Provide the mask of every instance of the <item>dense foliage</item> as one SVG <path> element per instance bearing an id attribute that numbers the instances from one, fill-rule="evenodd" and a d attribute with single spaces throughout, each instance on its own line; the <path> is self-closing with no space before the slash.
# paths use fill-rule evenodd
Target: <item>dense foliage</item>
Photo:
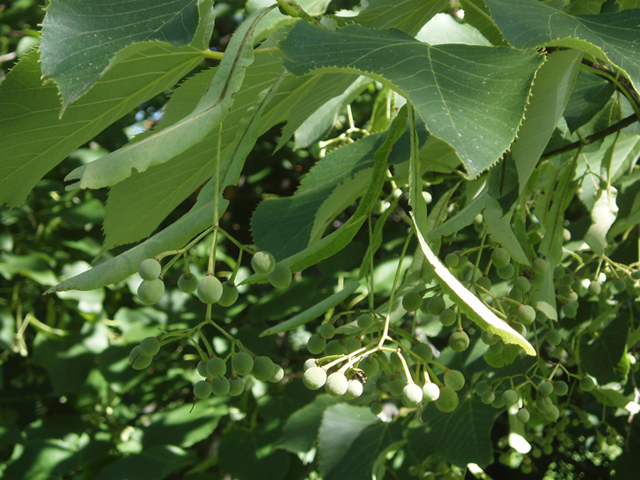
<path id="1" fill-rule="evenodd" d="M 354 2 L 263 0 L 212 2 L 205 0 L 51 0 L 44 11 L 33 1 L 18 2 L 0 11 L 2 79 L 0 86 L 0 203 L 5 204 L 0 235 L 0 322 L 1 362 L 0 449 L 2 478 L 199 479 L 539 478 L 636 478 L 640 463 L 638 366 L 640 269 L 640 177 L 637 163 L 640 153 L 640 3 L 636 0 L 373 0 Z"/>

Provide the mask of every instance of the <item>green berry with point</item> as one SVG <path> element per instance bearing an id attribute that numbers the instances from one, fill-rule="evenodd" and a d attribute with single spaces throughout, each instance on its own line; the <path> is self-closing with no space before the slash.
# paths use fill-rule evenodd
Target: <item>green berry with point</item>
<path id="1" fill-rule="evenodd" d="M 482 380 L 483 381 L 478 381 L 475 386 L 474 389 L 475 394 L 480 396 L 485 392 L 491 389 L 489 382 Z"/>
<path id="2" fill-rule="evenodd" d="M 341 396 L 345 394 L 347 390 L 348 385 L 348 381 L 344 373 L 339 371 L 333 373 L 327 377 L 325 385 L 325 389 L 330 395 L 335 396 Z"/>
<path id="3" fill-rule="evenodd" d="M 345 351 L 344 345 L 338 340 L 331 340 L 329 343 L 328 341 L 324 350 L 324 354 L 327 356 L 344 355 Z"/>
<path id="4" fill-rule="evenodd" d="M 427 305 L 428 313 L 434 315 L 438 315 L 445 309 L 446 305 L 444 298 L 441 296 L 433 296 L 428 300 Z"/>
<path id="5" fill-rule="evenodd" d="M 160 276 L 161 272 L 161 264 L 157 259 L 153 258 L 149 258 L 142 261 L 139 267 L 138 272 L 140 276 L 144 280 L 151 281 L 156 279 Z"/>
<path id="6" fill-rule="evenodd" d="M 213 304 L 217 302 L 222 295 L 222 284 L 216 277 L 208 273 L 199 283 L 197 289 L 197 295 L 200 300 L 201 301 L 206 304 Z"/>
<path id="7" fill-rule="evenodd" d="M 440 388 L 434 383 L 429 382 L 424 384 L 422 388 L 423 392 L 423 401 L 428 402 L 434 402 L 439 398 L 440 394 Z"/>
<path id="8" fill-rule="evenodd" d="M 376 416 L 380 415 L 382 413 L 383 407 L 381 403 L 379 402 L 375 402 L 370 405 L 370 411 Z"/>
<path id="9" fill-rule="evenodd" d="M 560 413 L 559 408 L 555 405 L 551 405 L 546 413 L 544 413 L 545 418 L 551 422 L 555 422 L 559 417 Z"/>
<path id="10" fill-rule="evenodd" d="M 325 323 L 320 326 L 319 332 L 320 336 L 325 339 L 332 339 L 335 334 L 336 329 L 335 328 L 333 324 L 329 323 Z"/>
<path id="11" fill-rule="evenodd" d="M 363 331 L 367 330 L 373 325 L 374 321 L 374 319 L 372 315 L 368 313 L 364 313 L 360 315 L 359 315 L 356 321 L 359 328 Z"/>
<path id="12" fill-rule="evenodd" d="M 327 375 L 325 370 L 320 367 L 315 366 L 306 370 L 303 375 L 303 382 L 305 386 L 311 390 L 316 390 L 324 386 L 327 380 Z"/>
<path id="13" fill-rule="evenodd" d="M 495 399 L 495 395 L 494 391 L 490 390 L 484 392 L 481 396 L 481 401 L 487 405 L 492 403 Z"/>
<path id="14" fill-rule="evenodd" d="M 483 276 L 476 280 L 476 285 L 482 288 L 487 291 L 490 291 L 492 286 L 491 280 L 487 276 Z"/>
<path id="15" fill-rule="evenodd" d="M 404 388 L 402 393 L 402 397 L 404 404 L 408 407 L 413 408 L 419 406 L 423 399 L 423 392 L 422 388 L 414 383 L 408 383 Z"/>
<path id="16" fill-rule="evenodd" d="M 534 308 L 529 305 L 519 305 L 517 312 L 517 318 L 519 322 L 526 326 L 531 325 L 534 321 L 536 317 L 536 313 Z"/>
<path id="17" fill-rule="evenodd" d="M 216 378 L 215 377 L 211 379 L 211 389 L 214 395 L 221 397 L 225 396 L 229 393 L 230 389 L 230 382 L 226 377 L 222 377 Z"/>
<path id="18" fill-rule="evenodd" d="M 161 279 L 157 278 L 153 280 L 143 280 L 139 286 L 137 292 L 139 298 L 142 303 L 146 305 L 152 305 L 156 303 L 160 300 L 164 293 L 165 288 L 164 283 Z"/>
<path id="19" fill-rule="evenodd" d="M 449 344 L 452 349 L 457 352 L 461 352 L 465 351 L 469 347 L 470 341 L 469 337 L 466 332 L 462 331 L 456 331 L 451 334 L 449 338 Z"/>
<path id="20" fill-rule="evenodd" d="M 444 381 L 445 385 L 455 391 L 459 391 L 463 388 L 465 384 L 465 380 L 464 376 L 461 371 L 453 370 L 448 370 L 444 375 Z"/>
<path id="21" fill-rule="evenodd" d="M 445 256 L 445 264 L 450 268 L 455 268 L 459 265 L 460 259 L 460 258 L 457 254 L 452 252 Z"/>
<path id="22" fill-rule="evenodd" d="M 206 367 L 207 377 L 219 377 L 223 376 L 226 372 L 227 368 L 226 363 L 222 358 L 218 357 L 211 357 L 206 363 Z"/>
<path id="23" fill-rule="evenodd" d="M 179 278 L 178 283 L 178 287 L 183 293 L 190 294 L 196 291 L 199 283 L 198 279 L 194 275 L 190 274 L 188 277 L 183 273 Z"/>
<path id="24" fill-rule="evenodd" d="M 344 398 L 348 400 L 351 399 L 356 398 L 361 396 L 363 392 L 363 384 L 359 381 L 354 379 L 350 379 L 347 383 L 347 389 L 344 394 Z"/>
<path id="25" fill-rule="evenodd" d="M 555 394 L 559 396 L 563 396 L 567 394 L 569 390 L 568 384 L 563 381 L 559 381 L 555 383 L 554 388 L 553 390 Z"/>
<path id="26" fill-rule="evenodd" d="M 236 377 L 232 377 L 229 381 L 229 389 L 228 394 L 233 397 L 241 395 L 245 389 L 245 385 L 244 381 L 240 378 Z"/>
<path id="27" fill-rule="evenodd" d="M 440 390 L 440 394 L 438 399 L 434 403 L 436 407 L 439 410 L 445 413 L 449 413 L 454 411 L 457 407 L 459 403 L 459 399 L 457 394 L 454 390 L 447 386 L 443 386 Z"/>
<path id="28" fill-rule="evenodd" d="M 551 406 L 553 406 L 552 400 L 547 396 L 538 396 L 536 399 L 536 407 L 539 412 L 543 414 L 545 414 L 549 411 Z"/>
<path id="29" fill-rule="evenodd" d="M 541 258 L 536 258 L 532 263 L 532 268 L 533 272 L 537 275 L 543 275 L 548 269 L 549 265 L 547 261 Z"/>
<path id="30" fill-rule="evenodd" d="M 292 274 L 288 266 L 287 266 L 282 263 L 276 263 L 276 264 L 272 272 L 268 274 L 268 280 L 271 285 L 275 288 L 284 288 L 288 287 L 291 283 L 292 279 Z"/>
<path id="31" fill-rule="evenodd" d="M 516 280 L 514 284 L 515 289 L 519 292 L 522 293 L 527 293 L 531 288 L 531 283 L 528 278 L 524 276 L 519 276 Z"/>
<path id="32" fill-rule="evenodd" d="M 150 336 L 142 340 L 140 346 L 143 354 L 150 356 L 154 356 L 159 352 L 161 343 L 158 337 Z"/>
<path id="33" fill-rule="evenodd" d="M 511 257 L 507 251 L 507 250 L 502 247 L 497 247 L 499 248 L 494 249 L 491 255 L 491 259 L 496 268 L 503 268 L 507 266 L 511 261 Z"/>
<path id="34" fill-rule="evenodd" d="M 510 263 L 505 266 L 506 267 L 498 268 L 497 268 L 496 272 L 498 276 L 499 277 L 504 280 L 507 280 L 512 278 L 515 272 L 515 267 Z"/>
<path id="35" fill-rule="evenodd" d="M 439 319 L 443 326 L 447 327 L 453 325 L 457 318 L 457 314 L 452 308 L 448 308 L 441 311 L 439 315 Z"/>
<path id="36" fill-rule="evenodd" d="M 597 281 L 592 281 L 589 286 L 589 294 L 592 295 L 599 295 L 601 292 L 602 288 L 601 284 Z"/>
<path id="37" fill-rule="evenodd" d="M 433 359 L 433 351 L 431 347 L 426 343 L 421 342 L 412 347 L 412 352 L 425 361 L 429 361 Z"/>
<path id="38" fill-rule="evenodd" d="M 268 381 L 271 383 L 277 383 L 281 381 L 284 377 L 284 369 L 279 365 L 275 364 L 274 367 L 274 371 L 272 375 L 269 379 Z"/>
<path id="39" fill-rule="evenodd" d="M 141 346 L 135 346 L 131 351 L 129 357 L 129 363 L 132 368 L 138 370 L 142 370 L 147 368 L 151 363 L 153 359 L 152 356 L 145 355 L 142 351 Z"/>
<path id="40" fill-rule="evenodd" d="M 515 390 L 511 389 L 510 390 L 506 390 L 502 395 L 502 399 L 505 405 L 510 406 L 516 405 L 518 402 L 519 398 L 518 394 Z"/>
<path id="41" fill-rule="evenodd" d="M 194 384 L 193 392 L 195 397 L 199 399 L 203 400 L 211 396 L 212 390 L 210 383 L 205 380 L 201 380 Z"/>
<path id="42" fill-rule="evenodd" d="M 523 424 L 528 422 L 530 418 L 530 412 L 525 408 L 521 408 L 516 414 L 516 418 Z"/>
<path id="43" fill-rule="evenodd" d="M 593 378 L 589 376 L 585 376 L 579 383 L 580 388 L 584 391 L 590 391 L 594 389 L 596 385 L 594 380 Z"/>
<path id="44" fill-rule="evenodd" d="M 379 370 L 379 363 L 376 358 L 371 357 L 367 357 L 365 360 L 360 362 L 359 367 L 364 373 L 367 377 L 371 378 L 377 374 Z"/>
<path id="45" fill-rule="evenodd" d="M 506 405 L 502 397 L 503 392 L 497 392 L 496 391 L 494 400 L 491 404 L 492 407 L 498 409 L 502 408 Z"/>
<path id="46" fill-rule="evenodd" d="M 256 380 L 263 381 L 268 381 L 273 375 L 275 370 L 275 366 L 273 362 L 269 357 L 265 356 L 259 356 L 254 359 L 253 365 L 252 374 Z"/>
<path id="47" fill-rule="evenodd" d="M 559 345 L 562 341 L 562 336 L 559 331 L 555 330 L 549 330 L 546 335 L 546 339 L 551 345 L 555 346 Z"/>
<path id="48" fill-rule="evenodd" d="M 307 344 L 307 349 L 311 354 L 316 355 L 320 354 L 325 350 L 327 343 L 325 339 L 318 334 L 314 334 L 309 337 Z"/>
<path id="49" fill-rule="evenodd" d="M 547 396 L 552 394 L 550 393 L 553 393 L 554 388 L 552 383 L 547 381 L 543 381 L 539 386 L 539 391 L 541 394 Z"/>
<path id="50" fill-rule="evenodd" d="M 390 394 L 397 397 L 401 396 L 404 389 L 407 383 L 402 377 L 397 377 L 389 382 L 389 390 Z"/>
<path id="51" fill-rule="evenodd" d="M 275 267 L 276 263 L 275 259 L 271 253 L 263 251 L 258 251 L 260 252 L 255 253 L 251 261 L 251 265 L 253 269 L 256 274 L 267 275 L 273 271 Z"/>
<path id="52" fill-rule="evenodd" d="M 622 293 L 626 291 L 626 285 L 627 287 L 625 280 L 621 278 L 615 280 L 613 285 L 617 292 Z"/>
<path id="53" fill-rule="evenodd" d="M 232 357 L 232 364 L 233 370 L 237 375 L 243 376 L 249 374 L 253 368 L 254 362 L 252 356 L 245 352 L 239 352 Z"/>
<path id="54" fill-rule="evenodd" d="M 562 311 L 565 316 L 569 318 L 575 318 L 577 314 L 577 304 L 573 303 L 567 303 L 562 307 Z"/>
<path id="55" fill-rule="evenodd" d="M 402 305 L 405 310 L 409 312 L 413 312 L 418 310 L 422 305 L 423 301 L 423 297 L 419 292 L 413 291 L 414 292 L 409 292 L 403 296 L 402 301 Z"/>
<path id="56" fill-rule="evenodd" d="M 206 363 L 201 360 L 200 360 L 197 365 L 197 371 L 201 377 L 208 378 L 209 376 L 206 367 Z"/>
<path id="57" fill-rule="evenodd" d="M 234 304 L 237 300 L 239 295 L 238 288 L 232 283 L 227 281 L 222 283 L 222 293 L 217 303 L 223 307 L 228 307 Z"/>
<path id="58" fill-rule="evenodd" d="M 362 344 L 361 340 L 356 337 L 352 337 L 345 341 L 345 342 L 344 346 L 347 352 L 348 353 L 352 353 L 358 350 L 362 347 Z"/>

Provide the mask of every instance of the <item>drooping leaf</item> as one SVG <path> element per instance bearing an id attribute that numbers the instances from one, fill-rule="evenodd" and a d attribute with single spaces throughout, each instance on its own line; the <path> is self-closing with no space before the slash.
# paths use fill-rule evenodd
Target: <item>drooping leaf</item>
<path id="1" fill-rule="evenodd" d="M 311 449 L 317 440 L 319 431 L 325 411 L 329 407 L 342 402 L 340 398 L 327 395 L 319 395 L 314 401 L 293 413 L 289 418 L 284 428 L 283 435 L 277 445 L 277 446 L 293 453 L 306 453 Z"/>
<path id="2" fill-rule="evenodd" d="M 354 19 L 355 22 L 366 27 L 380 29 L 397 28 L 413 36 L 436 14 L 440 12 L 448 4 L 447 0 L 434 0 L 426 2 L 423 0 L 367 0 L 363 2 L 362 10 Z"/>
<path id="3" fill-rule="evenodd" d="M 542 45 L 564 47 L 577 49 L 598 59 L 610 62 L 618 67 L 629 77 L 636 89 L 640 87 L 640 10 L 631 10 L 615 13 L 595 15 L 572 16 L 536 0 L 485 0 L 491 11 L 492 17 L 510 43 L 519 48 L 534 48 Z"/>
<path id="4" fill-rule="evenodd" d="M 320 458 L 320 472 L 325 480 L 367 480 L 371 478 L 371 472 L 378 456 L 394 443 L 402 440 L 400 425 L 393 423 L 382 423 L 365 407 L 357 407 L 343 403 L 326 408 L 320 428 L 318 449 Z"/>
<path id="5" fill-rule="evenodd" d="M 580 349 L 580 359 L 582 364 L 588 373 L 597 379 L 600 385 L 604 385 L 611 382 L 618 382 L 624 379 L 626 375 L 619 371 L 619 364 L 623 355 L 626 355 L 626 341 L 628 332 L 629 314 L 620 311 L 617 316 L 603 329 L 595 339 L 589 341 L 587 336 L 583 337 L 583 343 Z"/>
<path id="6" fill-rule="evenodd" d="M 615 89 L 612 85 L 601 77 L 584 70 L 580 70 L 574 87 L 564 113 L 564 117 L 571 132 L 575 131 L 593 118 L 595 114 L 602 110 L 608 102 L 612 95 Z"/>
<path id="7" fill-rule="evenodd" d="M 116 0 L 102 0 L 87 2 L 76 0 L 56 0 L 49 5 L 42 26 L 41 58 L 43 74 L 52 78 L 57 84 L 63 99 L 63 108 L 78 98 L 95 84 L 108 66 L 112 56 L 118 51 L 133 43 L 153 41 L 165 42 L 175 47 L 182 47 L 191 43 L 199 23 L 199 3 L 203 5 L 203 24 L 210 24 L 213 20 L 213 6 L 197 0 L 161 0 L 150 3 L 145 0 L 133 0 L 123 3 Z"/>
<path id="8" fill-rule="evenodd" d="M 22 204 L 33 187 L 44 175 L 77 148 L 91 139 L 108 126 L 143 102 L 173 85 L 202 60 L 201 53 L 192 47 L 175 47 L 159 42 L 151 42 L 126 48 L 121 54 L 121 61 L 115 64 L 85 96 L 67 108 L 63 119 L 59 118 L 60 102 L 55 84 L 42 84 L 38 55 L 34 52 L 15 66 L 0 85 L 0 102 L 3 106 L 0 116 L 0 142 L 3 148 L 3 158 L 0 167 L 0 204 L 8 203 L 10 207 Z"/>
<path id="9" fill-rule="evenodd" d="M 410 428 L 407 433 L 408 444 L 411 451 L 415 457 L 423 459 L 434 454 L 440 456 L 463 469 L 468 463 L 474 463 L 484 468 L 491 463 L 493 459 L 492 443 L 490 437 L 495 420 L 503 411 L 482 403 L 477 396 L 468 396 L 461 400 L 459 405 L 453 413 L 442 413 L 432 403 L 423 408 L 422 417 L 426 422 L 416 428 Z"/>
<path id="10" fill-rule="evenodd" d="M 522 120 L 534 75 L 543 61 L 535 52 L 510 49 L 463 45 L 428 46 L 397 30 L 376 31 L 356 25 L 349 25 L 335 33 L 303 22 L 298 22 L 280 46 L 290 59 L 284 63 L 287 69 L 298 75 L 313 71 L 347 71 L 362 74 L 388 85 L 413 103 L 431 133 L 449 143 L 457 152 L 470 175 L 474 177 L 495 163 L 510 145 Z M 416 72 L 415 63 L 419 62 L 425 66 Z"/>
<path id="11" fill-rule="evenodd" d="M 208 90 L 202 97 L 192 113 L 178 122 L 156 133 L 122 148 L 98 160 L 73 170 L 65 180 L 79 180 L 67 188 L 100 188 L 113 185 L 131 176 L 133 169 L 141 173 L 152 166 L 164 163 L 202 140 L 223 121 L 233 103 L 235 95 L 241 87 L 247 67 L 253 63 L 254 55 L 252 42 L 256 25 L 268 10 L 261 10 L 241 24 L 226 49 L 225 54 Z"/>
<path id="12" fill-rule="evenodd" d="M 518 345 L 524 349 L 527 354 L 536 356 L 536 351 L 528 341 L 514 330 L 504 321 L 500 319 L 483 303 L 459 281 L 439 259 L 433 252 L 427 242 L 428 223 L 426 203 L 422 194 L 422 183 L 419 171 L 417 155 L 418 147 L 416 143 L 417 139 L 413 139 L 412 155 L 410 162 L 411 167 L 409 181 L 410 191 L 409 204 L 412 208 L 411 215 L 415 232 L 427 261 L 436 276 L 441 287 L 460 309 L 475 323 L 485 330 L 500 337 L 504 342 Z"/>
<path id="13" fill-rule="evenodd" d="M 432 18 L 420 31 L 416 36 L 417 39 L 431 45 L 437 45 L 453 43 L 472 45 L 491 46 L 491 42 L 484 37 L 476 28 L 467 23 L 460 23 L 454 19 L 451 15 L 444 13 L 439 13 Z"/>

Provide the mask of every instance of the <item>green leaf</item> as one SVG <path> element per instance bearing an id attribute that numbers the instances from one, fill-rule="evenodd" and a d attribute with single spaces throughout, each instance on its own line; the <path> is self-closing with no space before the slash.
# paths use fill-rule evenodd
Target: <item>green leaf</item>
<path id="1" fill-rule="evenodd" d="M 614 86 L 601 77 L 585 70 L 580 70 L 575 84 L 564 113 L 564 117 L 571 132 L 573 132 L 588 122 L 600 111 L 605 107 L 615 90 Z"/>
<path id="2" fill-rule="evenodd" d="M 634 414 L 640 413 L 640 406 L 637 401 L 634 400 L 633 395 L 626 396 L 621 393 L 620 392 L 610 388 L 597 387 L 589 393 L 594 396 L 605 406 L 610 406 L 621 409 L 625 409 L 631 413 Z"/>
<path id="3" fill-rule="evenodd" d="M 573 15 L 598 14 L 601 12 L 602 5 L 607 0 L 572 0 L 565 10 L 569 13 Z"/>
<path id="4" fill-rule="evenodd" d="M 584 240 L 597 255 L 604 255 L 607 244 L 606 237 L 610 228 L 617 218 L 618 207 L 616 203 L 617 191 L 614 187 L 610 186 L 606 189 L 597 191 L 595 203 L 591 212 L 591 217 L 592 223 L 585 235 Z"/>
<path id="5" fill-rule="evenodd" d="M 133 0 L 123 3 L 116 0 L 103 0 L 88 2 L 77 0 L 56 0 L 49 5 L 42 26 L 41 58 L 43 75 L 51 77 L 57 84 L 63 99 L 63 109 L 94 85 L 108 67 L 110 59 L 116 52 L 133 43 L 149 41 L 161 41 L 176 47 L 186 46 L 192 41 L 199 23 L 199 3 L 206 4 L 197 0 L 161 0 L 150 3 L 145 0 Z M 203 24 L 213 22 L 213 8 L 209 3 L 203 10 Z"/>
<path id="6" fill-rule="evenodd" d="M 120 459 L 102 469 L 96 477 L 97 480 L 106 480 L 136 478 L 143 478 L 146 480 L 161 480 L 189 466 L 194 464 L 198 461 L 195 452 L 189 452 L 173 446 L 156 446 L 144 450 L 140 453 L 130 455 Z"/>
<path id="7" fill-rule="evenodd" d="M 483 356 L 484 360 L 491 366 L 495 368 L 501 368 L 505 366 L 510 365 L 514 362 L 518 355 L 520 350 L 517 346 L 513 345 L 505 345 L 503 349 L 498 353 L 496 353 L 490 349 L 485 352 Z"/>
<path id="8" fill-rule="evenodd" d="M 482 403 L 478 397 L 472 395 L 460 400 L 460 404 L 453 413 L 444 413 L 440 411 L 431 403 L 424 408 L 422 413 L 425 423 L 416 428 L 410 428 L 407 433 L 408 446 L 416 458 L 423 459 L 433 455 L 440 456 L 464 469 L 468 463 L 475 463 L 484 468 L 493 461 L 493 450 L 490 436 L 495 420 L 504 411 Z"/>
<path id="9" fill-rule="evenodd" d="M 256 41 L 260 41 L 267 37 L 282 27 L 291 24 L 297 20 L 290 16 L 282 14 L 278 9 L 274 9 L 267 14 L 260 23 L 256 32 Z M 312 16 L 318 16 L 324 14 L 328 5 L 331 0 L 300 0 L 296 2 L 305 12 Z M 247 13 L 251 14 L 260 9 L 268 7 L 276 3 L 271 0 L 248 0 L 245 7 Z"/>
<path id="10" fill-rule="evenodd" d="M 315 400 L 292 414 L 287 421 L 281 438 L 276 447 L 284 449 L 290 452 L 303 454 L 311 450 L 316 442 L 325 411 L 329 407 L 333 406 L 337 403 L 343 403 L 342 399 L 328 395 L 319 395 Z"/>
<path id="11" fill-rule="evenodd" d="M 629 9 L 636 9 L 640 8 L 640 0 L 619 0 L 618 3 L 619 3 L 622 10 Z"/>
<path id="12" fill-rule="evenodd" d="M 512 148 L 512 156 L 515 161 L 518 174 L 519 193 L 523 192 L 532 174 L 562 115 L 571 93 L 578 74 L 582 53 L 571 50 L 554 52 L 547 56 L 547 61 L 537 73 L 525 119 L 518 133 L 518 137 Z"/>
<path id="13" fill-rule="evenodd" d="M 272 480 L 280 480 L 285 477 L 289 469 L 289 454 L 281 450 L 272 451 L 271 446 L 272 441 L 254 431 L 249 431 L 239 428 L 235 428 L 225 435 L 218 448 L 218 454 L 220 469 L 230 478 L 241 480 L 253 480 L 257 479 Z"/>
<path id="14" fill-rule="evenodd" d="M 391 445 L 402 440 L 401 431 L 399 425 L 382 423 L 372 414 L 369 408 L 352 406 L 344 403 L 326 408 L 319 434 L 319 440 L 320 472 L 325 480 L 367 480 L 371 478 L 373 466 L 378 456 L 382 453 Z"/>
<path id="15" fill-rule="evenodd" d="M 128 47 L 121 51 L 120 59 L 83 98 L 68 107 L 63 118 L 59 119 L 60 102 L 56 86 L 52 84 L 42 85 L 38 54 L 33 53 L 16 65 L 0 85 L 0 103 L 3 107 L 0 119 L 0 142 L 3 146 L 3 161 L 0 170 L 0 204 L 8 203 L 12 207 L 23 203 L 31 190 L 42 177 L 78 147 L 90 140 L 99 132 L 143 102 L 173 85 L 202 60 L 202 54 L 190 46 L 178 48 L 159 42 L 152 42 Z"/>
<path id="16" fill-rule="evenodd" d="M 284 62 L 287 69 L 298 75 L 312 71 L 345 71 L 362 74 L 388 85 L 414 104 L 431 133 L 449 143 L 457 152 L 470 175 L 474 177 L 495 163 L 510 145 L 522 120 L 534 75 L 543 61 L 535 52 L 501 48 L 461 45 L 428 46 L 397 30 L 375 31 L 356 25 L 350 25 L 333 32 L 299 21 L 279 46 L 291 60 Z M 415 63 L 420 62 L 424 67 L 416 72 Z M 502 96 L 505 91 L 511 92 L 508 97 Z"/>
<path id="17" fill-rule="evenodd" d="M 421 28 L 425 24 L 448 4 L 448 0 L 434 0 L 426 2 L 423 0 L 370 0 L 363 2 L 363 6 L 359 14 L 355 17 L 354 21 L 359 24 L 369 28 L 382 29 L 397 28 L 411 35 L 416 35 Z"/>
<path id="18" fill-rule="evenodd" d="M 208 90 L 202 97 L 192 113 L 178 122 L 140 141 L 135 142 L 97 160 L 74 170 L 67 176 L 65 180 L 80 180 L 66 188 L 99 188 L 113 185 L 131 176 L 133 169 L 141 173 L 152 166 L 164 163 L 201 141 L 216 127 L 222 122 L 233 104 L 235 95 L 242 85 L 246 69 L 253 62 L 254 54 L 252 43 L 256 25 L 268 10 L 264 10 L 255 14 L 239 27 L 226 49 L 225 54 Z"/>
<path id="19" fill-rule="evenodd" d="M 580 358 L 583 366 L 589 374 L 595 377 L 600 385 L 604 385 L 611 382 L 621 382 L 626 376 L 619 370 L 619 364 L 623 355 L 626 355 L 626 342 L 628 331 L 629 317 L 627 313 L 619 312 L 617 316 L 590 342 L 585 335 L 580 350 Z"/>
<path id="20" fill-rule="evenodd" d="M 494 45 L 508 45 L 504 39 L 502 33 L 491 17 L 490 11 L 483 0 L 461 0 L 460 3 L 465 12 L 464 21 L 473 26 L 489 40 Z"/>
<path id="21" fill-rule="evenodd" d="M 493 197 L 489 196 L 487 200 L 485 208 L 482 212 L 487 226 L 487 231 L 495 241 L 501 244 L 509 253 L 514 260 L 523 265 L 529 265 L 530 262 L 519 241 L 516 237 L 511 227 L 511 222 L 513 209 L 504 215 L 502 209 L 498 203 Z"/>
<path id="22" fill-rule="evenodd" d="M 577 49 L 598 59 L 612 63 L 622 70 L 632 82 L 636 89 L 640 88 L 640 16 L 640 10 L 631 10 L 615 13 L 574 17 L 536 0 L 485 0 L 491 11 L 493 18 L 504 34 L 505 39 L 517 48 L 535 48 L 543 45 L 550 46 L 567 47 Z"/>
<path id="23" fill-rule="evenodd" d="M 426 241 L 428 224 L 426 204 L 422 195 L 422 182 L 418 172 L 417 145 L 414 138 L 414 146 L 411 160 L 410 189 L 409 205 L 412 207 L 411 216 L 416 234 L 423 252 L 442 288 L 463 312 L 475 323 L 485 330 L 500 337 L 504 342 L 519 345 L 530 355 L 536 355 L 535 350 L 529 342 L 510 327 L 507 323 L 500 319 L 483 303 L 460 282 L 439 259 L 433 252 Z"/>
<path id="24" fill-rule="evenodd" d="M 476 28 L 467 23 L 461 23 L 454 19 L 452 15 L 445 13 L 439 13 L 432 18 L 420 31 L 416 37 L 420 41 L 433 45 L 438 45 L 451 43 L 455 43 L 471 45 L 492 46 L 491 42 L 484 37 Z"/>

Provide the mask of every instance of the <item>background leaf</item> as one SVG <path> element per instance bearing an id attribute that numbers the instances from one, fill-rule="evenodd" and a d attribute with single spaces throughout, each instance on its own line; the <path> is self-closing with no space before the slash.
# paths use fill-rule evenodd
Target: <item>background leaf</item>
<path id="1" fill-rule="evenodd" d="M 621 312 L 603 329 L 595 339 L 588 341 L 588 337 L 583 337 L 583 344 L 580 350 L 581 353 L 580 358 L 582 364 L 589 374 L 595 377 L 600 385 L 604 385 L 611 382 L 620 382 L 624 377 L 618 368 L 621 359 L 625 354 L 626 340 L 628 332 L 628 328 L 629 318 L 628 314 Z"/>

